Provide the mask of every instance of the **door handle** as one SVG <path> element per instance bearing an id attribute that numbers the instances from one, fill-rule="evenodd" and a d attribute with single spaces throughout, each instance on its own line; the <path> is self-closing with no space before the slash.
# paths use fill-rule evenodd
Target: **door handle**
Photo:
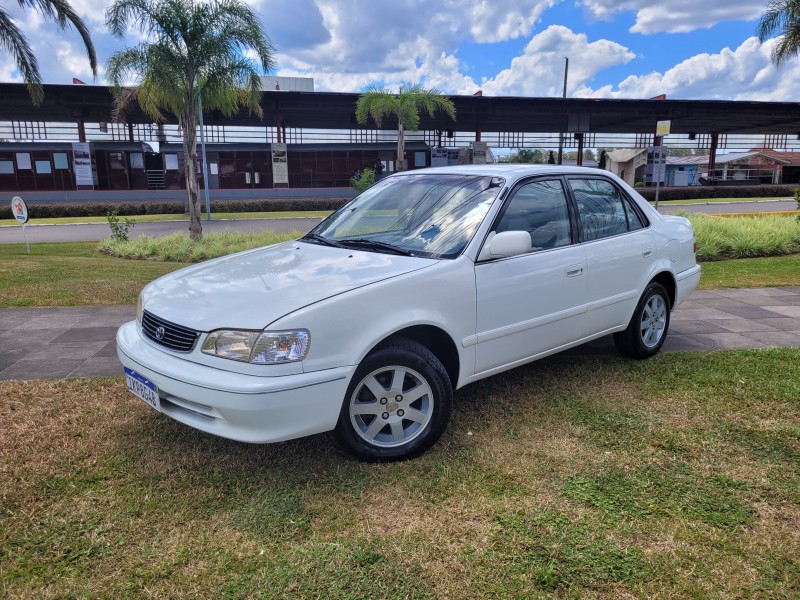
<path id="1" fill-rule="evenodd" d="M 572 265 L 566 268 L 566 277 L 573 277 L 581 275 L 583 273 L 583 269 L 582 265 Z"/>
<path id="2" fill-rule="evenodd" d="M 653 255 L 653 248 L 645 248 L 642 252 L 643 257 L 647 258 Z"/>

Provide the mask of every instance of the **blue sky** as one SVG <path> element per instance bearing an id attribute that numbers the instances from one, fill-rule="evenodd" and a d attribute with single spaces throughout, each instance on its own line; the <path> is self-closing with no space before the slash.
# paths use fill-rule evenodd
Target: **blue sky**
<path id="1" fill-rule="evenodd" d="M 481 88 L 486 95 L 555 96 L 561 95 L 564 56 L 570 56 L 570 97 L 619 97 L 648 98 L 665 92 L 670 98 L 798 101 L 800 97 L 800 67 L 794 59 L 779 70 L 770 61 L 771 40 L 761 45 L 755 37 L 756 22 L 767 0 L 421 0 L 248 0 L 260 15 L 277 49 L 277 75 L 314 77 L 316 90 L 353 92 L 377 81 L 394 88 L 401 83 L 419 81 L 451 94 L 471 94 Z M 29 9 L 21 10 L 13 0 L 0 0 L 0 6 L 15 16 L 32 43 L 47 82 L 68 83 L 73 76 L 93 82 L 77 34 L 60 31 Z M 109 35 L 103 23 L 108 0 L 72 0 L 72 6 L 88 22 L 102 64 L 115 51 L 139 41 L 133 31 L 122 41 Z M 0 81 L 19 80 L 13 65 L 8 59 L 0 64 Z M 104 84 L 103 68 L 96 83 Z"/>

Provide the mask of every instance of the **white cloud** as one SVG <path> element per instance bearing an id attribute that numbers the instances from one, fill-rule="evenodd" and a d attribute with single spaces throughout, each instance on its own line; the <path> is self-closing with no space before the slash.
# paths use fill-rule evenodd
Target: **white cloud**
<path id="1" fill-rule="evenodd" d="M 443 53 L 452 55 L 460 44 L 466 42 L 486 43 L 503 41 L 529 35 L 543 11 L 561 0 L 446 0 L 438 2 L 427 0 L 397 0 L 393 2 L 378 3 L 373 0 L 315 0 L 316 13 L 311 15 L 309 28 L 321 32 L 318 40 L 301 48 L 285 49 L 276 41 L 279 50 L 291 55 L 294 60 L 314 65 L 317 71 L 348 73 L 380 70 L 392 78 L 394 74 L 413 73 L 422 63 L 434 61 Z M 281 35 L 290 35 L 293 30 L 305 30 L 306 21 L 295 19 Z M 264 5 L 285 0 L 265 0 Z"/>
<path id="2" fill-rule="evenodd" d="M 609 20 L 617 13 L 632 11 L 636 13 L 636 22 L 630 30 L 635 33 L 648 34 L 663 32 L 671 33 L 688 32 L 700 29 L 707 29 L 725 21 L 757 19 L 764 9 L 765 0 L 706 0 L 701 2 L 694 0 L 578 0 L 578 4 L 583 6 L 592 17 L 601 20 Z"/>
<path id="3" fill-rule="evenodd" d="M 761 44 L 753 37 L 746 40 L 736 49 L 725 48 L 716 54 L 699 54 L 680 63 L 663 73 L 655 72 L 639 76 L 628 76 L 615 88 L 609 85 L 596 90 L 584 86 L 576 91 L 576 96 L 641 98 L 647 98 L 666 93 L 669 99 L 714 99 L 776 101 L 796 101 L 800 93 L 800 61 L 794 58 L 779 70 L 769 60 L 774 40 Z"/>
<path id="4" fill-rule="evenodd" d="M 503 70 L 496 77 L 482 81 L 483 89 L 490 95 L 547 96 L 560 96 L 563 88 L 564 57 L 570 56 L 568 84 L 568 94 L 572 95 L 574 90 L 582 87 L 599 72 L 610 67 L 626 63 L 636 57 L 631 51 L 623 46 L 609 40 L 598 40 L 591 43 L 585 34 L 576 34 L 566 27 L 553 25 L 532 38 L 522 55 L 512 60 L 510 68 Z"/>
<path id="5" fill-rule="evenodd" d="M 762 46 L 753 38 L 714 53 L 694 56 L 661 73 L 635 73 L 610 86 L 594 83 L 602 71 L 625 64 L 646 65 L 647 56 L 633 63 L 634 51 L 610 39 L 590 39 L 576 28 L 554 25 L 537 32 L 536 24 L 547 9 L 564 0 L 395 0 L 391 2 L 356 0 L 247 0 L 259 13 L 278 50 L 278 75 L 314 77 L 316 90 L 357 92 L 375 81 L 396 89 L 400 83 L 421 81 L 448 93 L 471 94 L 482 88 L 487 95 L 561 96 L 564 56 L 570 56 L 569 96 L 647 98 L 663 93 L 675 98 L 706 98 L 780 100 L 796 100 L 800 95 L 800 67 L 797 60 L 790 61 L 780 72 L 771 65 L 769 53 L 773 41 Z M 635 32 L 648 33 L 710 27 L 721 20 L 758 18 L 764 0 L 672 0 L 579 0 L 593 18 L 610 19 L 622 11 L 636 12 Z M 35 10 L 20 8 L 13 1 L 8 7 L 32 43 L 46 82 L 65 83 L 73 76 L 92 81 L 82 42 L 74 30 L 60 31 Z M 100 84 L 104 63 L 113 52 L 138 41 L 137 35 L 121 40 L 111 37 L 102 25 L 109 0 L 72 0 L 72 5 L 90 25 L 101 68 Z M 516 39 L 528 40 L 520 55 L 496 67 L 494 72 L 476 82 L 458 50 L 466 46 L 494 51 L 494 44 Z M 19 80 L 10 60 L 4 60 L 0 80 Z"/>

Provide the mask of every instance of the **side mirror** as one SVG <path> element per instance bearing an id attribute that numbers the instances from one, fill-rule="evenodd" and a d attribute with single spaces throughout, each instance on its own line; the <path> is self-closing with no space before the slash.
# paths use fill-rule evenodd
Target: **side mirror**
<path id="1" fill-rule="evenodd" d="M 477 259 L 482 260 L 510 257 L 527 253 L 532 249 L 530 234 L 526 231 L 520 231 L 506 231 L 495 234 L 488 239 Z"/>

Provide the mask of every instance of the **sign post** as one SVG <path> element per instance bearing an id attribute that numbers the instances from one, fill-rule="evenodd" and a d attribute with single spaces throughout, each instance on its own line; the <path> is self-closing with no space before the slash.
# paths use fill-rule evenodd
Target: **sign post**
<path id="1" fill-rule="evenodd" d="M 664 166 L 662 168 L 662 153 L 664 149 L 659 147 L 657 156 L 659 157 L 654 167 L 654 171 L 656 175 L 655 209 L 658 210 L 660 182 L 661 176 L 666 165 L 666 156 L 663 157 L 663 162 Z M 663 137 L 670 135 L 671 123 L 670 119 L 663 121 L 657 121 L 656 136 L 661 137 L 663 142 Z"/>
<path id="2" fill-rule="evenodd" d="M 30 253 L 29 243 L 27 237 L 26 229 L 25 225 L 29 219 L 29 215 L 27 205 L 21 197 L 15 195 L 11 201 L 12 212 L 17 221 L 22 225 L 23 235 L 26 247 L 26 252 Z"/>

